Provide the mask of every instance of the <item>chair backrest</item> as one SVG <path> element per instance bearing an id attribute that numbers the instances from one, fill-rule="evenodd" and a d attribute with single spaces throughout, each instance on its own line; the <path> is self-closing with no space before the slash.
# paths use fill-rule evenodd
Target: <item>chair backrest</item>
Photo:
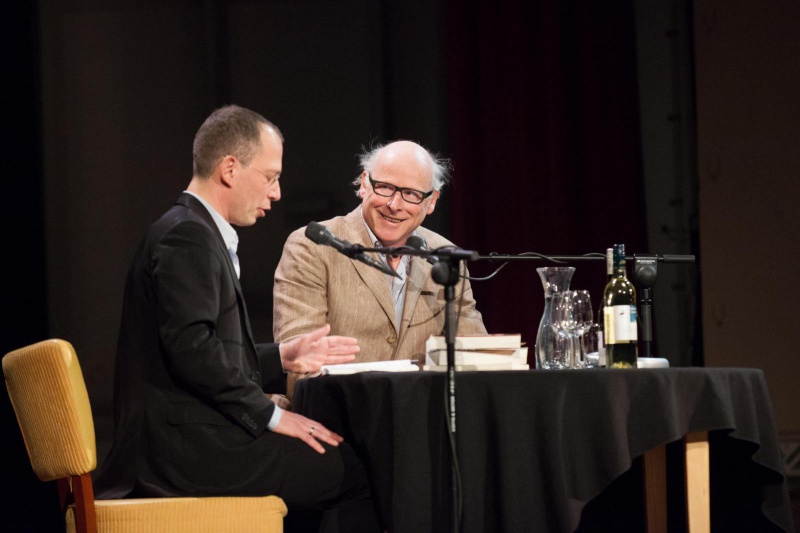
<path id="1" fill-rule="evenodd" d="M 110 500 L 95 502 L 90 472 L 96 468 L 96 453 L 93 420 L 86 387 L 74 348 L 66 341 L 55 339 L 38 343 L 6 354 L 2 360 L 2 368 L 10 398 L 17 417 L 34 471 L 42 481 L 58 480 L 58 489 L 62 510 L 66 512 L 67 532 L 95 533 L 99 530 L 117 532 L 167 531 L 182 532 L 211 531 L 262 531 L 281 532 L 287 509 L 285 503 L 276 496 L 248 497 L 169 498 Z"/>
<path id="2" fill-rule="evenodd" d="M 2 360 L 2 367 L 9 395 L 20 426 L 33 469 L 41 481 L 48 481 L 88 473 L 95 469 L 97 460 L 93 420 L 87 391 L 75 350 L 69 342 L 53 339 L 22 348 L 6 354 Z"/>

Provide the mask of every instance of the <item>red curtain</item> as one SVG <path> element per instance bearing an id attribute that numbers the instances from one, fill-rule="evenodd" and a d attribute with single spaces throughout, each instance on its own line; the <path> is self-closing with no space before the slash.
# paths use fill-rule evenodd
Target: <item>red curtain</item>
<path id="1" fill-rule="evenodd" d="M 450 127 L 450 152 L 454 165 L 454 180 L 449 190 L 453 240 L 484 255 L 493 252 L 515 254 L 530 251 L 553 255 L 603 252 L 614 243 L 625 243 L 629 254 L 647 252 L 637 90 L 634 9 L 632 1 L 605 2 L 552 0 L 458 1 L 447 2 L 446 23 L 447 92 Z M 530 347 L 530 361 L 543 308 L 543 289 L 535 270 L 546 262 L 511 263 L 492 280 L 472 283 L 489 332 L 520 332 Z M 571 287 L 591 290 L 596 309 L 605 279 L 605 262 L 579 263 Z M 493 262 L 470 263 L 471 275 L 486 275 L 499 265 Z"/>

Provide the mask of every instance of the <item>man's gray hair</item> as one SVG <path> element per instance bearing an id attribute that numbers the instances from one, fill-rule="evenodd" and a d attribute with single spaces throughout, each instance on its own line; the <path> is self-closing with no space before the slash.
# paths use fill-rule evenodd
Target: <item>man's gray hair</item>
<path id="1" fill-rule="evenodd" d="M 432 190 L 439 191 L 448 183 L 452 169 L 452 164 L 449 159 L 437 155 L 432 153 L 424 147 L 420 146 L 427 154 L 430 158 L 432 165 Z M 380 144 L 372 148 L 365 148 L 359 158 L 360 164 L 363 171 L 371 174 L 377 159 L 383 149 L 390 144 L 397 141 L 393 141 L 392 143 Z M 359 196 L 358 188 L 360 188 L 361 180 L 361 174 L 351 182 L 357 187 L 356 195 Z"/>

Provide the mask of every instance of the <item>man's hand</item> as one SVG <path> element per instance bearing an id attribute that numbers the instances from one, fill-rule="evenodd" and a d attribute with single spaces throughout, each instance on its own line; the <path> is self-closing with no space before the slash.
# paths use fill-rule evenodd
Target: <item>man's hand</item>
<path id="1" fill-rule="evenodd" d="M 280 352 L 284 370 L 301 374 L 316 372 L 324 365 L 348 363 L 355 360 L 355 355 L 360 349 L 357 344 L 357 339 L 351 337 L 333 336 L 326 336 L 330 330 L 330 325 L 327 324 L 321 328 L 280 345 Z"/>
<path id="2" fill-rule="evenodd" d="M 273 431 L 278 433 L 297 438 L 305 442 L 316 451 L 321 454 L 325 453 L 324 447 L 316 441 L 321 441 L 333 446 L 337 446 L 344 440 L 341 436 L 329 430 L 319 423 L 296 413 L 288 412 L 284 412 L 278 424 Z"/>

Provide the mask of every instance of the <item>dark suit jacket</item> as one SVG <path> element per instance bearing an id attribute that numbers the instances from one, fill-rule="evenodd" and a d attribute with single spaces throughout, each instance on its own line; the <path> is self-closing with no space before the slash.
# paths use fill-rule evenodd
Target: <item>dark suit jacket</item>
<path id="1" fill-rule="evenodd" d="M 128 495 L 149 496 L 252 494 L 274 494 L 280 483 L 277 447 L 273 435 L 266 427 L 275 407 L 263 392 L 284 393 L 285 383 L 277 345 L 255 345 L 241 289 L 222 237 L 206 208 L 195 198 L 184 192 L 173 207 L 151 226 L 136 254 L 127 279 L 115 370 L 114 399 L 115 434 L 112 449 L 97 473 L 95 485 L 98 498 L 116 498 Z"/>

